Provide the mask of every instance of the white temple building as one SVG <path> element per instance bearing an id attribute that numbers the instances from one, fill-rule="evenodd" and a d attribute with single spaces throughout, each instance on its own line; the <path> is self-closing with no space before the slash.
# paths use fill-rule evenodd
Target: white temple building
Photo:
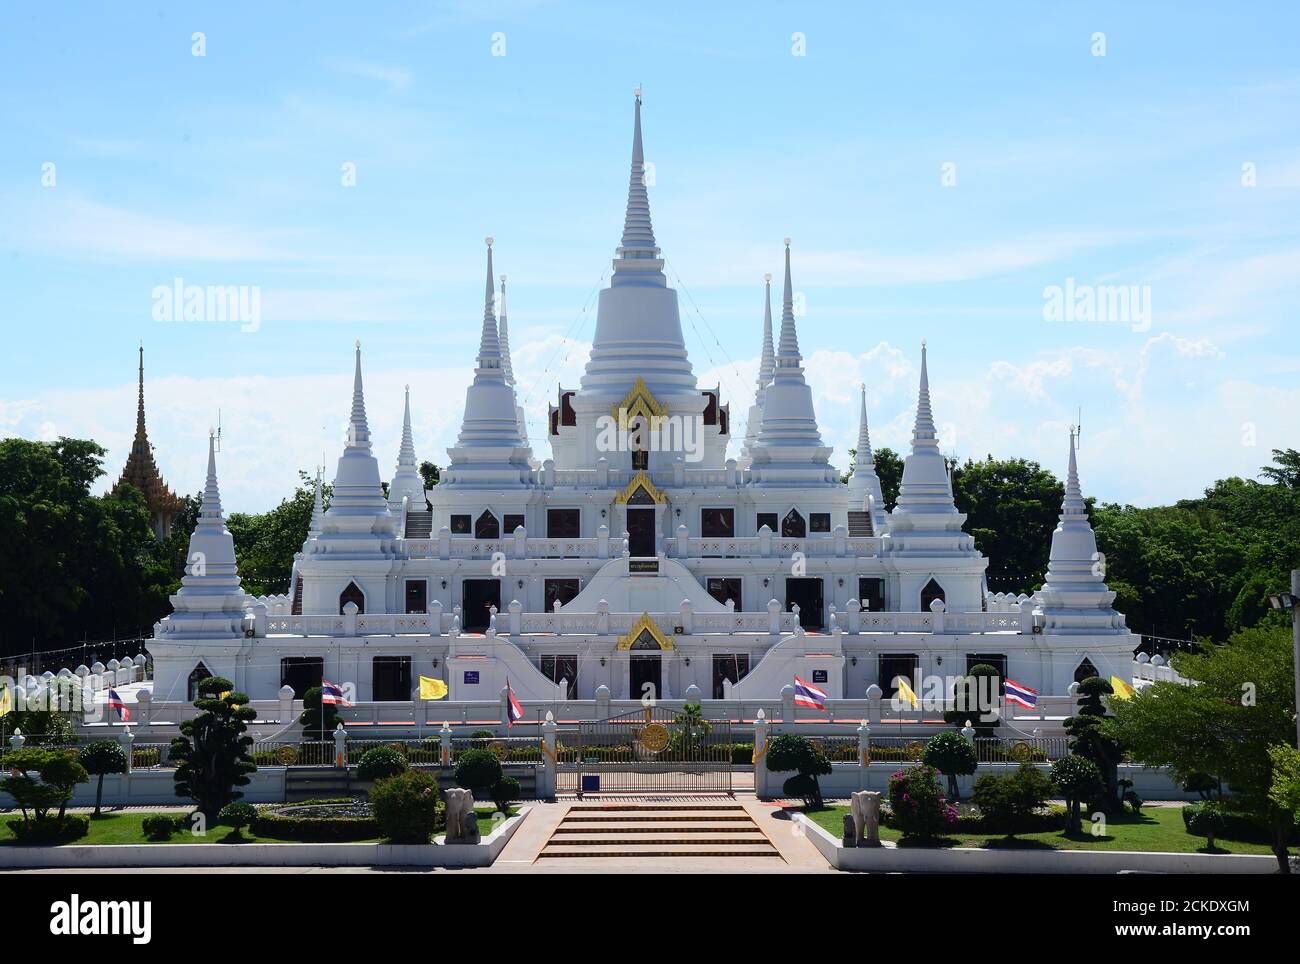
<path id="1" fill-rule="evenodd" d="M 1032 597 L 993 596 L 986 590 L 986 561 L 963 528 L 932 414 L 926 344 L 922 344 L 915 422 L 897 505 L 887 512 L 873 459 L 864 386 L 856 460 L 846 485 L 822 438 L 803 366 L 792 298 L 792 250 L 786 238 L 779 324 L 774 335 L 768 277 L 757 390 L 743 438 L 734 437 L 731 410 L 719 389 L 698 384 L 684 343 L 676 293 L 668 284 L 652 224 L 643 168 L 641 101 L 637 97 L 625 222 L 608 286 L 601 291 L 592 350 L 578 386 L 558 389 L 543 438 L 528 439 L 511 366 L 503 275 L 498 296 L 489 237 L 480 341 L 460 431 L 438 485 L 424 488 L 411 429 L 409 388 L 395 471 L 385 495 L 367 421 L 360 343 L 356 348 L 350 422 L 326 509 L 317 479 L 316 507 L 286 596 L 257 599 L 241 590 L 231 536 L 223 522 L 214 452 L 191 550 L 192 569 L 149 646 L 155 665 L 154 701 L 187 701 L 192 681 L 215 672 L 255 699 L 274 699 L 287 684 L 299 695 L 323 677 L 352 689 L 358 701 L 410 701 L 420 676 L 443 679 L 451 701 L 495 700 L 507 680 L 520 700 L 593 699 L 601 686 L 616 698 L 679 698 L 695 685 L 705 699 L 775 698 L 796 674 L 837 698 L 860 698 L 876 685 L 888 695 L 897 676 L 962 675 L 974 663 L 987 663 L 1045 695 L 1061 695 L 1083 676 L 1129 676 L 1138 640 L 1115 610 L 1083 502 L 1071 435 L 1066 492 L 1044 587 Z M 415 405 L 438 393 L 415 386 Z"/>

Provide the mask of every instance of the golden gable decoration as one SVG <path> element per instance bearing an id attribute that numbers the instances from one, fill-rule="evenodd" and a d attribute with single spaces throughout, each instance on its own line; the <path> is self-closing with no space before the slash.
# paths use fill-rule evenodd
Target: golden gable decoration
<path id="1" fill-rule="evenodd" d="M 642 376 L 638 376 L 632 388 L 622 401 L 611 407 L 611 415 L 618 420 L 619 429 L 626 430 L 633 418 L 640 416 L 648 429 L 655 417 L 666 417 L 668 413 L 668 405 L 657 400 L 648 388 Z"/>
<path id="2" fill-rule="evenodd" d="M 643 634 L 647 634 L 657 644 L 658 649 L 668 651 L 674 650 L 674 646 L 670 638 L 665 635 L 655 622 L 649 616 L 647 610 L 643 613 L 634 624 L 626 635 L 620 637 L 616 648 L 621 651 L 632 650 Z"/>
<path id="3" fill-rule="evenodd" d="M 668 504 L 667 496 L 655 487 L 646 471 L 642 470 L 637 472 L 629 482 L 615 497 L 615 504 L 628 504 L 639 489 L 644 491 L 655 504 Z"/>

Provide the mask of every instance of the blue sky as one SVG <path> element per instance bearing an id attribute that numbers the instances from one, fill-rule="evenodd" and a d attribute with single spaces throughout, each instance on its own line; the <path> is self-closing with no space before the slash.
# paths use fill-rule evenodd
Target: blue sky
<path id="1" fill-rule="evenodd" d="M 743 423 L 757 363 L 763 272 L 779 270 L 782 236 L 793 236 L 795 285 L 806 305 L 799 332 L 824 434 L 842 467 L 856 435 L 856 386 L 866 382 L 875 444 L 902 448 L 908 440 L 921 338 L 926 338 L 944 449 L 961 457 L 1027 455 L 1062 473 L 1069 427 L 1082 407 L 1084 488 L 1104 500 L 1148 504 L 1195 496 L 1218 476 L 1255 473 L 1274 447 L 1300 447 L 1296 298 L 1300 283 L 1300 66 L 1293 49 L 1300 16 L 1292 3 L 1063 3 L 772 5 L 463 3 L 4 4 L 0 19 L 0 286 L 5 340 L 0 435 L 94 437 L 110 448 L 109 473 L 119 472 L 133 430 L 136 345 L 145 342 L 151 438 L 166 479 L 181 492 L 201 489 L 207 427 L 222 418 L 222 491 L 229 508 L 265 509 L 294 486 L 297 470 L 337 458 L 348 406 L 352 341 L 362 339 L 373 439 L 385 472 L 397 457 L 403 384 L 411 384 L 417 454 L 441 463 L 457 429 L 481 319 L 483 236 L 495 236 L 498 272 L 508 273 L 514 360 L 535 440 L 558 381 L 576 385 L 595 319 L 582 308 L 608 268 L 621 225 L 629 156 L 632 87 L 642 83 L 652 216 L 681 305 L 688 350 L 703 384 L 719 384 Z M 152 291 L 181 277 L 189 284 L 257 286 L 262 323 L 154 321 Z M 1149 320 L 1045 320 L 1044 289 L 1122 284 L 1150 294 Z M 342 186 L 343 164 L 355 165 L 356 186 Z M 193 32 L 204 34 L 205 56 L 193 56 Z"/>

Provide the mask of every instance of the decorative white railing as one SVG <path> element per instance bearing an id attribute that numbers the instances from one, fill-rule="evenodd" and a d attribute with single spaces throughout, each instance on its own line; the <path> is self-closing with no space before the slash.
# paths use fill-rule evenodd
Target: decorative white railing
<path id="1" fill-rule="evenodd" d="M 878 556 L 882 550 L 879 537 L 848 537 L 843 526 L 825 536 L 801 538 L 781 537 L 765 534 L 747 537 L 687 537 L 682 526 L 678 535 L 661 539 L 661 549 L 666 556 L 677 559 L 711 557 L 740 558 L 790 558 L 798 554 L 811 558 Z M 434 538 L 401 540 L 408 558 L 469 559 L 490 559 L 499 553 L 508 558 L 547 558 L 604 559 L 620 557 L 623 551 L 623 538 L 612 536 L 603 526 L 599 536 L 583 538 L 545 538 L 511 535 L 496 540 L 452 535 L 445 529 Z"/>

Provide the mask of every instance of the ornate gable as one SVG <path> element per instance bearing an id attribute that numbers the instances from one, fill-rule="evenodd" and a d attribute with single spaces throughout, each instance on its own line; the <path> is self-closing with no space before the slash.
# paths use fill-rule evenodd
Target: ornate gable
<path id="1" fill-rule="evenodd" d="M 644 612 L 634 624 L 626 635 L 620 637 L 617 646 L 619 651 L 652 649 L 671 650 L 675 648 L 671 639 L 662 632 L 654 621 L 649 617 L 648 612 Z"/>
<path id="2" fill-rule="evenodd" d="M 649 425 L 654 417 L 665 417 L 668 413 L 667 403 L 660 403 L 649 390 L 642 377 L 638 375 L 632 388 L 622 401 L 611 407 L 611 415 L 617 419 L 620 429 L 626 429 L 632 420 L 639 416 L 643 418 L 645 424 Z"/>

